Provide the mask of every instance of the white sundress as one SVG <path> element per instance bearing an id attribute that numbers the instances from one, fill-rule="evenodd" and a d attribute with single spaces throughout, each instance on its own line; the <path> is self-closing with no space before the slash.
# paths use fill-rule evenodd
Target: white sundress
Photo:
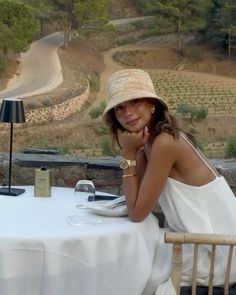
<path id="1" fill-rule="evenodd" d="M 181 136 L 193 149 L 215 175 L 215 179 L 207 184 L 200 186 L 191 186 L 170 178 L 168 178 L 163 191 L 159 199 L 159 203 L 164 213 L 169 226 L 174 231 L 181 232 L 202 233 L 225 234 L 236 234 L 236 199 L 228 184 L 223 176 L 218 176 L 197 150 L 185 136 L 181 134 Z M 210 262 L 209 252 L 211 248 L 208 246 L 202 246 L 199 250 L 198 278 L 197 283 L 201 285 L 207 285 L 209 272 Z M 191 285 L 192 263 L 192 246 L 185 245 L 183 253 L 183 272 L 182 279 L 183 285 Z M 225 268 L 225 259 L 221 259 L 226 255 L 225 247 L 221 246 L 217 252 L 215 267 L 214 285 L 222 285 L 223 283 Z M 176 295 L 170 278 L 165 282 L 160 284 L 156 291 L 156 295 Z M 236 253 L 233 258 L 232 267 L 231 282 L 236 282 Z"/>

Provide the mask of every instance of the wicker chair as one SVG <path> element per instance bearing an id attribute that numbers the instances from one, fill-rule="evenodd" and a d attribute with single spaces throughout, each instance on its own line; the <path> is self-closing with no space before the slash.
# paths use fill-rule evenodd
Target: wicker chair
<path id="1" fill-rule="evenodd" d="M 214 294 L 231 295 L 236 294 L 236 290 L 235 286 L 229 286 L 233 248 L 236 244 L 236 235 L 207 234 L 187 233 L 180 233 L 166 232 L 165 235 L 165 242 L 173 244 L 172 264 L 172 268 L 171 279 L 177 295 L 192 294 L 190 295 L 203 294 L 211 295 Z M 209 275 L 209 282 L 208 287 L 201 287 L 196 285 L 197 277 L 197 269 L 198 249 L 200 244 L 205 245 L 211 245 L 212 250 L 211 253 L 211 261 Z M 224 286 L 220 287 L 213 287 L 214 271 L 214 267 L 216 247 L 220 245 L 228 246 L 228 257 L 224 281 Z M 194 244 L 193 261 L 192 282 L 191 287 L 181 287 L 182 261 L 182 244 Z"/>

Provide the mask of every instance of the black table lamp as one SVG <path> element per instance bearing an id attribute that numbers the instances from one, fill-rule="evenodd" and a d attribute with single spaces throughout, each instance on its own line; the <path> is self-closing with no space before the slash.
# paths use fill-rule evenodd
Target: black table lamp
<path id="1" fill-rule="evenodd" d="M 22 189 L 16 188 L 11 188 L 11 181 L 12 159 L 12 152 L 13 130 L 13 123 L 24 123 L 25 121 L 25 116 L 24 112 L 23 101 L 20 99 L 12 99 L 8 98 L 10 99 L 4 99 L 2 102 L 0 113 L 0 122 L 6 123 L 10 123 L 10 134 L 9 165 L 9 178 L 8 187 L 1 187 L 0 190 L 0 195 L 17 196 L 21 194 L 26 190 Z"/>

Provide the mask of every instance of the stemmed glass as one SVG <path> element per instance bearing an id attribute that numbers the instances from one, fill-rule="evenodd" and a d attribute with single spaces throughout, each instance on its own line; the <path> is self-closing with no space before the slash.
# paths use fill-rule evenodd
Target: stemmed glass
<path id="1" fill-rule="evenodd" d="M 85 206 L 88 201 L 94 201 L 95 197 L 95 187 L 93 182 L 89 180 L 79 180 L 76 184 L 74 192 L 75 196 L 76 207 L 79 208 L 86 208 Z"/>
<path id="2" fill-rule="evenodd" d="M 80 211 L 81 212 L 77 215 L 71 216 L 67 218 L 67 221 L 72 225 L 76 226 L 80 226 L 80 227 L 88 225 L 99 224 L 103 222 L 102 220 L 97 218 L 97 216 L 89 216 L 87 211 L 86 213 L 85 209 L 86 211 L 86 204 L 87 202 L 91 202 L 95 200 L 95 187 L 93 182 L 89 180 L 79 180 L 76 184 L 74 192 L 75 196 L 75 202 L 76 206 Z"/>

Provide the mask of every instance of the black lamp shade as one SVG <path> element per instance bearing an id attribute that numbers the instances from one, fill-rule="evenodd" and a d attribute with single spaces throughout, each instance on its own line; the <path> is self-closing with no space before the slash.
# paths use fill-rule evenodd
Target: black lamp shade
<path id="1" fill-rule="evenodd" d="M 16 188 L 11 188 L 11 181 L 12 159 L 12 152 L 13 130 L 13 123 L 23 123 L 25 122 L 25 118 L 23 105 L 23 101 L 20 99 L 15 99 L 7 98 L 9 99 L 4 99 L 2 102 L 0 113 L 0 122 L 3 122 L 10 123 L 10 138 L 9 159 L 9 180 L 8 187 L 1 187 L 0 190 L 0 195 L 17 196 L 21 194 L 26 190 L 22 189 Z"/>
<path id="2" fill-rule="evenodd" d="M 1 107 L 0 116 L 0 122 L 17 123 L 24 123 L 25 121 L 25 116 L 24 112 L 23 101 L 20 99 L 15 98 L 13 99 L 9 98 L 7 99 L 3 99 Z"/>

